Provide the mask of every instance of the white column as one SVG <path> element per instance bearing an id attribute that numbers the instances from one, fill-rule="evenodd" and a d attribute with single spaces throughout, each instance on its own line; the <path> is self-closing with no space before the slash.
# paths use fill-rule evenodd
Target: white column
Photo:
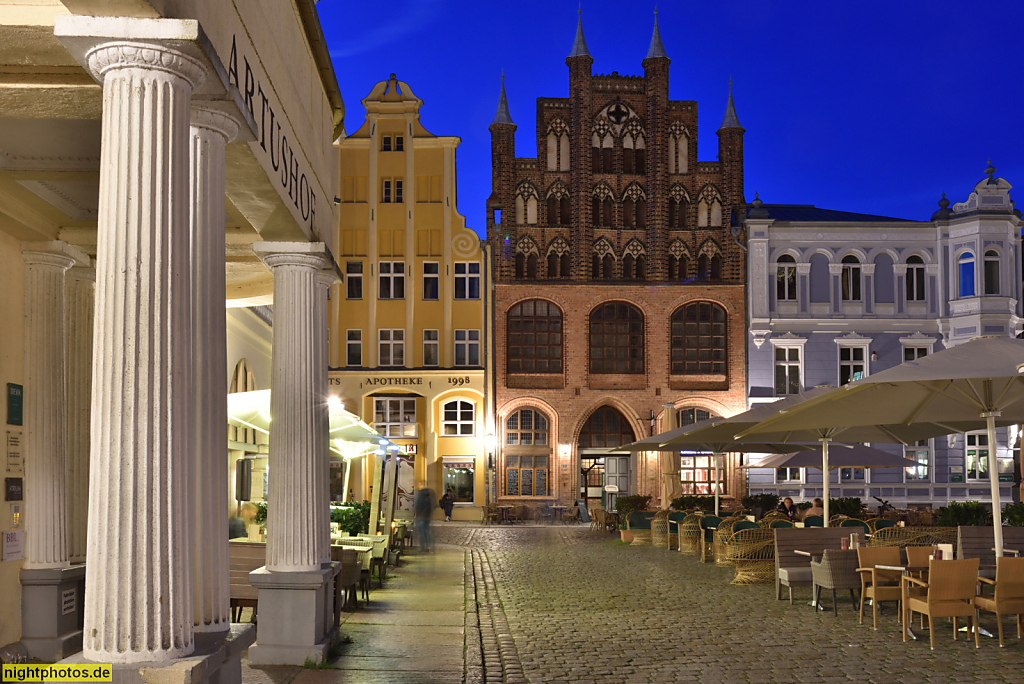
<path id="1" fill-rule="evenodd" d="M 63 242 L 23 243 L 23 257 L 26 265 L 25 304 L 25 389 L 24 393 L 26 545 L 24 566 L 27 570 L 69 567 L 65 529 L 64 428 L 65 412 L 64 385 L 65 339 L 64 314 L 64 289 L 65 273 L 76 261 Z"/>
<path id="2" fill-rule="evenodd" d="M 69 560 L 73 563 L 84 563 L 86 559 L 87 515 L 89 496 L 89 466 L 92 363 L 95 269 L 84 266 L 75 266 L 68 270 L 65 277 L 66 345 L 65 353 L 66 383 L 65 464 L 67 514 L 67 537 Z"/>
<path id="3" fill-rule="evenodd" d="M 271 392 L 271 429 L 269 439 L 269 466 L 267 570 L 273 572 L 294 572 L 320 570 L 323 553 L 315 521 L 323 514 L 322 505 L 324 468 L 323 455 L 318 452 L 327 436 L 318 436 L 324 426 L 319 405 L 326 405 L 325 384 L 317 379 L 326 373 L 320 362 L 322 344 L 316 322 L 323 319 L 316 299 L 322 288 L 318 283 L 318 272 L 330 264 L 323 243 L 262 242 L 253 244 L 254 251 L 274 274 L 274 314 Z"/>
<path id="4" fill-rule="evenodd" d="M 322 441 L 316 450 L 323 462 L 315 466 L 319 481 L 319 498 L 314 519 L 316 526 L 318 555 L 322 564 L 331 561 L 330 538 L 330 463 L 328 381 L 329 353 L 329 327 L 328 294 L 330 286 L 338 280 L 333 270 L 325 270 L 317 274 L 315 337 L 318 345 L 315 371 L 316 395 L 323 399 L 316 405 L 322 426 L 317 430 L 317 437 Z"/>
<path id="5" fill-rule="evenodd" d="M 113 41 L 97 45 L 86 53 L 85 66 L 103 85 L 92 410 L 91 459 L 84 644 L 85 658 L 101 662 L 163 661 L 191 654 L 194 650 L 191 566 L 192 508 L 190 498 L 191 401 L 191 286 L 189 244 L 189 123 L 191 94 L 206 77 L 199 61 L 155 40 L 144 42 Z"/>
<path id="6" fill-rule="evenodd" d="M 192 420 L 193 424 L 192 469 L 193 522 L 192 537 L 193 617 L 195 630 L 213 632 L 230 629 L 228 540 L 227 395 L 225 233 L 225 145 L 237 135 L 239 127 L 232 117 L 218 110 L 193 104 L 191 112 L 190 147 L 190 252 L 192 283 Z"/>

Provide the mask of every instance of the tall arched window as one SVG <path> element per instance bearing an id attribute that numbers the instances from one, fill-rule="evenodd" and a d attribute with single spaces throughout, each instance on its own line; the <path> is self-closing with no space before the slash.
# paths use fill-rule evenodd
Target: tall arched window
<path id="1" fill-rule="evenodd" d="M 726 327 L 727 321 L 725 309 L 716 303 L 706 302 L 692 302 L 677 309 L 673 314 L 671 320 L 671 373 L 675 375 L 704 374 L 725 374 L 727 370 L 727 340 Z"/>
<path id="2" fill-rule="evenodd" d="M 720 255 L 716 254 L 710 259 L 710 269 L 709 280 L 718 281 L 722 279 L 722 259 Z"/>
<path id="3" fill-rule="evenodd" d="M 610 132 L 605 132 L 595 131 L 592 137 L 592 169 L 594 173 L 613 173 L 613 139 Z"/>
<path id="4" fill-rule="evenodd" d="M 602 260 L 602 278 L 606 280 L 613 280 L 615 277 L 615 258 L 610 254 L 605 254 Z"/>
<path id="5" fill-rule="evenodd" d="M 797 299 L 796 290 L 796 267 L 794 257 L 788 254 L 784 254 L 779 256 L 777 261 L 776 294 L 777 301 L 794 301 Z"/>
<path id="6" fill-rule="evenodd" d="M 507 316 L 507 373 L 562 373 L 562 312 L 556 305 L 545 300 L 536 299 L 518 303 L 509 309 Z"/>
<path id="7" fill-rule="evenodd" d="M 861 301 L 861 270 L 860 263 L 856 256 L 848 255 L 842 259 L 841 280 L 841 291 L 842 301 L 846 302 Z"/>
<path id="8" fill-rule="evenodd" d="M 521 252 L 517 252 L 515 255 L 514 277 L 517 279 L 522 279 L 525 275 L 525 268 L 526 260 L 525 255 Z"/>
<path id="9" fill-rule="evenodd" d="M 625 280 L 633 280 L 635 271 L 634 268 L 634 259 L 632 255 L 626 254 L 622 260 L 622 278 Z"/>
<path id="10" fill-rule="evenodd" d="M 536 252 L 533 253 L 529 254 L 526 260 L 526 279 L 537 279 L 538 257 Z"/>
<path id="11" fill-rule="evenodd" d="M 503 449 L 504 467 L 504 492 L 506 496 L 546 496 L 550 495 L 549 482 L 549 467 L 551 455 L 549 433 L 549 421 L 546 415 L 540 411 L 532 408 L 522 408 L 507 417 L 505 423 L 505 445 Z"/>
<path id="12" fill-rule="evenodd" d="M 962 253 L 958 260 L 958 287 L 959 297 L 969 297 L 975 295 L 975 261 L 974 254 L 970 251 Z"/>
<path id="13" fill-rule="evenodd" d="M 906 276 L 906 297 L 907 301 L 923 301 L 926 299 L 925 292 L 925 267 L 922 257 L 916 255 L 912 255 L 905 260 L 907 265 Z"/>
<path id="14" fill-rule="evenodd" d="M 640 310 L 634 306 L 625 302 L 608 302 L 597 307 L 590 313 L 590 372 L 596 374 L 636 374 L 644 372 L 644 317 Z"/>
<path id="15" fill-rule="evenodd" d="M 550 279 L 560 278 L 559 267 L 559 259 L 558 254 L 553 251 L 548 253 L 547 260 L 547 277 Z"/>
<path id="16" fill-rule="evenodd" d="M 688 172 L 689 137 L 686 128 L 681 123 L 677 122 L 671 126 L 670 131 L 668 150 L 668 171 L 672 174 L 684 174 Z"/>
<path id="17" fill-rule="evenodd" d="M 537 193 L 534 187 L 528 182 L 522 182 L 518 188 L 515 201 L 516 203 L 516 221 L 520 224 L 527 224 L 532 225 L 537 223 Z"/>
<path id="18" fill-rule="evenodd" d="M 684 199 L 671 198 L 669 201 L 669 228 L 678 229 L 682 229 L 686 227 L 686 216 L 688 209 L 688 205 Z"/>
<path id="19" fill-rule="evenodd" d="M 675 281 L 684 280 L 688 277 L 688 260 L 685 254 L 678 256 L 669 255 L 669 280 Z"/>
<path id="20" fill-rule="evenodd" d="M 984 293 L 987 295 L 1000 295 L 999 277 L 1000 273 L 1000 258 L 998 252 L 994 250 L 989 250 L 985 252 L 984 261 Z"/>
<path id="21" fill-rule="evenodd" d="M 622 202 L 623 212 L 623 227 L 628 228 L 634 228 L 636 223 L 635 203 L 630 197 L 626 197 Z"/>

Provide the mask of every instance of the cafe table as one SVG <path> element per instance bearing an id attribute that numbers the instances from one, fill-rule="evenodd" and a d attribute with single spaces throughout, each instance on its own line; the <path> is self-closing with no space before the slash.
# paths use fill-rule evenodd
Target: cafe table
<path id="1" fill-rule="evenodd" d="M 902 573 L 905 576 L 911 576 L 917 574 L 922 577 L 927 577 L 929 570 L 929 566 L 915 565 L 903 565 L 899 566 L 885 565 L 875 565 L 879 569 Z M 903 589 L 903 605 L 906 605 L 908 587 L 908 583 L 901 581 Z M 993 634 L 979 625 L 978 630 L 980 635 L 992 638 Z M 912 621 L 908 621 L 907 628 L 907 633 L 914 640 L 918 639 L 912 630 Z M 901 607 L 901 613 L 899 617 L 901 621 L 905 618 L 905 607 Z M 964 626 L 958 630 L 964 632 L 968 631 L 968 627 Z"/>

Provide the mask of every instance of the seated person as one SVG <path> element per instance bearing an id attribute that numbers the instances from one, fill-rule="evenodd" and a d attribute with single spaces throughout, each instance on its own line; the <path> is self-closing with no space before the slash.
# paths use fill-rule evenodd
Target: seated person
<path id="1" fill-rule="evenodd" d="M 813 501 L 813 506 L 804 512 L 804 517 L 811 516 L 824 516 L 823 503 L 821 498 L 815 498 Z"/>
<path id="2" fill-rule="evenodd" d="M 229 539 L 244 538 L 248 538 L 248 526 L 254 522 L 258 511 L 257 506 L 251 502 L 247 502 L 240 507 L 239 516 L 229 519 Z"/>
<path id="3" fill-rule="evenodd" d="M 779 505 L 776 510 L 786 515 L 789 520 L 797 520 L 799 512 L 791 497 L 786 497 Z"/>

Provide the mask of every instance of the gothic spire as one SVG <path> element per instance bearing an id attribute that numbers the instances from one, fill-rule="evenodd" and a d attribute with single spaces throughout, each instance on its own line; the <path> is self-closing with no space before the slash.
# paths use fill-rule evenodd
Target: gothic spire
<path id="1" fill-rule="evenodd" d="M 582 23 L 582 12 L 581 8 L 578 12 L 578 24 L 575 39 L 569 57 L 577 57 L 582 56 L 591 57 L 586 44 L 583 32 Z"/>
<path id="2" fill-rule="evenodd" d="M 513 122 L 510 116 L 504 84 L 504 77 L 502 74 L 501 81 L 501 87 L 498 106 L 495 116 L 490 125 L 497 124 L 512 124 Z"/>
<path id="3" fill-rule="evenodd" d="M 657 9 L 654 10 L 655 19 L 653 32 L 648 52 L 645 59 L 660 58 L 667 58 L 667 56 L 660 35 L 657 17 Z"/>
<path id="4" fill-rule="evenodd" d="M 733 100 L 732 87 L 732 82 L 730 79 L 729 88 L 729 94 L 725 113 L 722 124 L 719 130 L 728 129 L 735 129 L 737 128 L 743 130 L 736 113 Z"/>

